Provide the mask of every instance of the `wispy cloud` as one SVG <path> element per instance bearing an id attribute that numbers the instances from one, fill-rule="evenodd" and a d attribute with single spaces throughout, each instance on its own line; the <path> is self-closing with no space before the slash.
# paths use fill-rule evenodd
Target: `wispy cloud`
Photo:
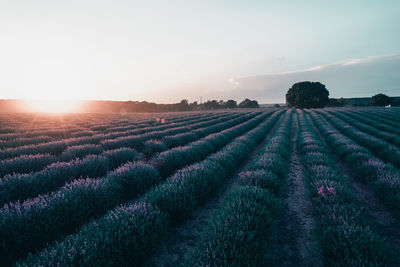
<path id="1" fill-rule="evenodd" d="M 326 85 L 332 97 L 346 97 L 369 96 L 375 93 L 382 92 L 392 95 L 400 95 L 400 54 L 382 56 L 357 59 L 350 59 L 345 61 L 312 67 L 307 69 L 289 72 L 285 72 L 274 74 L 270 74 L 239 77 L 229 79 L 229 83 L 234 86 L 230 92 L 230 96 L 241 97 L 250 97 L 258 99 L 262 102 L 271 102 L 271 99 L 284 101 L 284 95 L 293 83 L 306 80 L 319 81 Z"/>

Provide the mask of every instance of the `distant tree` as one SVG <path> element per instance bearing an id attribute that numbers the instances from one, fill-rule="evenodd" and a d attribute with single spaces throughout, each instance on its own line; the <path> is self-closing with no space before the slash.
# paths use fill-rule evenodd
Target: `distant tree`
<path id="1" fill-rule="evenodd" d="M 205 109 L 218 109 L 219 107 L 219 103 L 215 100 L 208 100 L 208 101 L 202 104 L 204 110 Z"/>
<path id="2" fill-rule="evenodd" d="M 345 105 L 345 101 L 343 97 L 340 98 L 336 101 L 338 101 L 338 105 L 340 106 L 344 106 Z"/>
<path id="3" fill-rule="evenodd" d="M 237 106 L 237 102 L 233 100 L 228 100 L 226 103 L 226 107 L 229 108 L 236 108 Z"/>
<path id="4" fill-rule="evenodd" d="M 299 82 L 294 84 L 288 91 L 286 95 L 286 100 L 287 104 L 291 107 L 308 108 L 321 108 L 327 105 L 329 101 L 329 92 L 324 85 L 319 82 L 303 81 L 305 82 Z"/>
<path id="5" fill-rule="evenodd" d="M 190 110 L 189 103 L 187 99 L 184 99 L 180 101 L 180 103 L 176 106 L 178 106 L 178 110 L 183 111 L 185 111 Z"/>
<path id="6" fill-rule="evenodd" d="M 369 105 L 374 106 L 385 106 L 391 104 L 391 98 L 384 94 L 379 94 L 373 95 L 370 101 Z"/>
<path id="7" fill-rule="evenodd" d="M 187 99 L 184 99 L 180 101 L 180 104 L 183 106 L 188 106 L 189 104 Z"/>
<path id="8" fill-rule="evenodd" d="M 350 106 L 357 107 L 364 107 L 368 105 L 364 103 L 363 103 L 354 103 Z"/>
<path id="9" fill-rule="evenodd" d="M 239 108 L 258 108 L 259 106 L 258 102 L 255 100 L 251 100 L 247 98 L 240 103 L 239 104 Z"/>
<path id="10" fill-rule="evenodd" d="M 337 98 L 329 98 L 329 102 L 328 102 L 327 106 L 332 107 L 340 107 L 344 106 L 345 103 L 343 98 L 335 99 Z"/>
<path id="11" fill-rule="evenodd" d="M 400 97 L 391 97 L 391 105 L 394 106 L 400 106 Z"/>
<path id="12" fill-rule="evenodd" d="M 280 108 L 282 107 L 278 104 L 274 104 L 274 107 L 276 108 Z"/>
<path id="13" fill-rule="evenodd" d="M 197 110 L 198 108 L 198 102 L 196 101 L 194 102 L 189 104 L 190 109 L 193 110 Z"/>

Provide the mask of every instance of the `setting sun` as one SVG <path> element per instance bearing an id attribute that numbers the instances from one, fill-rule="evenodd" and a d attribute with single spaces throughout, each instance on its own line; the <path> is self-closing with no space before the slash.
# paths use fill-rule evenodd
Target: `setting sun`
<path id="1" fill-rule="evenodd" d="M 400 266 L 400 40 L 400 0 L 278 1 L 244 0 L 168 0 L 126 1 L 0 0 L 0 266 L 300 266 Z"/>
<path id="2" fill-rule="evenodd" d="M 45 100 L 25 100 L 23 101 L 24 109 L 25 109 L 30 112 L 34 112 L 55 113 L 63 113 L 78 112 L 79 110 L 80 105 L 80 101 L 76 100 L 51 100 L 47 99 Z"/>

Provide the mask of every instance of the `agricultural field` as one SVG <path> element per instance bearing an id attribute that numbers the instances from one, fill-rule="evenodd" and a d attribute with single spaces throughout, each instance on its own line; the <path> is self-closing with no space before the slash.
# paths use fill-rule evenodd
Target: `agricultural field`
<path id="1" fill-rule="evenodd" d="M 163 114 L 0 114 L 0 266 L 400 266 L 400 118 L 400 108 L 362 108 L 288 109 L 248 109 L 229 111 L 167 113 Z"/>

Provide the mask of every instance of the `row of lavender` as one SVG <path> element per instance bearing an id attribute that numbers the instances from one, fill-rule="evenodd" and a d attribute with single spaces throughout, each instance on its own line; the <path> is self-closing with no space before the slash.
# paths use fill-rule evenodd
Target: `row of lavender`
<path id="1" fill-rule="evenodd" d="M 318 220 L 317 232 L 323 252 L 324 265 L 356 266 L 377 265 L 390 265 L 393 249 L 386 244 L 384 239 L 371 229 L 370 223 L 363 213 L 359 202 L 354 195 L 346 178 L 338 170 L 326 147 L 321 141 L 312 128 L 310 123 L 315 123 L 330 145 L 346 163 L 353 167 L 359 178 L 369 179 L 373 189 L 394 211 L 398 211 L 400 200 L 399 188 L 400 174 L 398 170 L 390 164 L 383 162 L 366 149 L 359 146 L 352 140 L 338 133 L 336 129 L 323 117 L 318 116 L 315 112 L 311 112 L 312 118 L 300 111 L 300 136 L 298 140 L 298 148 L 301 154 L 301 159 L 306 171 L 307 183 L 313 202 L 314 212 Z M 269 248 L 266 239 L 273 234 L 271 227 L 272 222 L 276 220 L 281 208 L 278 200 L 257 189 L 240 187 L 229 195 L 218 211 L 215 219 L 206 229 L 199 240 L 199 246 L 189 255 L 188 266 L 245 266 L 249 265 L 256 266 L 264 264 L 266 259 L 262 257 Z M 267 171 L 248 171 L 241 174 L 243 181 L 261 187 L 265 187 L 276 193 L 279 182 L 275 177 L 271 180 L 271 171 L 278 171 L 279 178 L 284 179 L 281 167 L 286 170 L 287 165 L 279 163 L 280 159 L 279 155 L 270 155 L 270 157 L 263 157 Z M 285 148 L 280 151 L 285 156 Z M 386 142 L 378 145 L 387 146 Z"/>
<path id="2" fill-rule="evenodd" d="M 307 173 L 307 181 L 313 202 L 314 212 L 318 219 L 317 231 L 326 265 L 351 266 L 367 266 L 372 265 L 377 266 L 388 261 L 385 249 L 384 240 L 371 230 L 360 211 L 360 206 L 351 189 L 348 181 L 337 168 L 326 147 L 312 128 L 310 124 L 310 120 L 307 113 L 300 112 L 300 136 L 298 146 L 302 155 L 301 159 Z M 324 127 L 328 124 L 326 123 L 317 123 L 318 127 Z M 341 149 L 341 147 L 336 144 L 336 148 Z"/>
<path id="3" fill-rule="evenodd" d="M 261 114 L 247 121 L 230 128 L 224 124 L 224 130 L 201 139 L 186 146 L 168 150 L 159 154 L 147 164 L 141 163 L 129 163 L 101 178 L 95 179 L 86 179 L 78 180 L 63 187 L 58 191 L 29 200 L 22 203 L 16 203 L 7 205 L 0 211 L 2 219 L 0 226 L 0 234 L 4 241 L 1 248 L 1 254 L 10 261 L 19 258 L 28 252 L 42 248 L 47 242 L 58 239 L 67 234 L 73 232 L 81 225 L 85 224 L 93 217 L 104 213 L 114 206 L 127 201 L 142 193 L 150 186 L 154 186 L 171 173 L 187 165 L 203 159 L 208 155 L 216 151 L 228 143 L 234 138 L 246 132 L 260 123 L 269 116 L 271 112 Z M 142 176 L 143 173 L 151 174 L 150 177 Z M 83 207 L 82 203 L 89 203 Z M 67 218 L 64 214 L 71 215 Z M 42 188 L 45 184 L 37 187 Z"/>
<path id="4" fill-rule="evenodd" d="M 277 223 L 284 207 L 280 197 L 280 189 L 288 168 L 290 153 L 290 145 L 292 118 L 292 112 L 288 111 L 285 118 L 279 123 L 279 127 L 273 132 L 256 158 L 249 166 L 238 175 L 237 187 L 227 195 L 215 213 L 212 222 L 207 225 L 198 239 L 197 245 L 191 252 L 187 253 L 186 266 L 261 266 L 265 260 L 265 255 L 269 247 L 268 242 L 272 233 L 271 225 Z"/>
<path id="5" fill-rule="evenodd" d="M 200 122 L 209 120 L 212 116 L 202 116 L 198 115 L 196 116 L 185 116 L 181 118 L 172 119 L 164 123 L 158 123 L 155 125 L 149 125 L 148 122 L 140 125 L 134 124 L 114 131 L 106 132 L 101 132 L 78 137 L 74 137 L 62 139 L 58 139 L 54 141 L 39 143 L 33 138 L 32 139 L 34 143 L 30 146 L 29 144 L 20 146 L 12 147 L 0 150 L 0 158 L 5 159 L 21 155 L 43 153 L 59 154 L 69 146 L 92 144 L 98 144 L 103 140 L 112 139 L 126 136 L 142 134 L 153 131 L 159 131 L 171 128 L 171 126 L 177 127 L 190 125 L 192 121 Z M 8 143 L 13 142 L 5 140 Z M 108 122 L 105 122 L 105 127 Z"/>
<path id="6" fill-rule="evenodd" d="M 41 171 L 27 174 L 21 174 L 9 175 L 0 180 L 0 203 L 3 204 L 11 201 L 22 200 L 41 194 L 49 192 L 61 186 L 70 181 L 79 177 L 97 177 L 105 175 L 109 171 L 130 160 L 134 160 L 139 158 L 135 149 L 123 147 L 118 149 L 108 150 L 99 155 L 88 155 L 82 159 L 77 159 L 67 162 L 61 162 L 52 164 Z M 219 121 L 211 120 L 211 126 L 201 128 L 197 130 L 197 139 L 208 135 L 237 125 L 255 116 L 260 113 L 255 114 L 240 116 L 224 122 L 216 123 Z M 156 164 L 161 164 L 160 169 L 167 165 L 168 156 L 174 155 L 173 150 L 165 153 L 161 153 L 157 158 L 159 162 Z M 161 136 L 165 136 L 171 131 L 166 130 L 159 132 Z M 144 136 L 148 137 L 148 135 L 140 135 L 139 137 L 144 141 Z M 185 140 L 182 136 L 178 136 L 180 140 Z M 162 159 L 166 163 L 163 163 L 158 159 Z M 192 132 L 188 132 L 187 135 L 192 135 Z M 159 158 L 164 157 L 165 159 Z"/>
<path id="7" fill-rule="evenodd" d="M 77 135 L 84 136 L 86 132 L 91 134 L 120 127 L 132 126 L 145 123 L 155 123 L 160 118 L 160 114 L 148 114 L 144 115 L 140 114 L 101 114 L 102 120 L 99 122 L 97 114 L 73 114 L 69 115 L 65 114 L 60 115 L 22 114 L 15 113 L 13 114 L 0 114 L 0 122 L 1 128 L 0 135 L 0 139 L 6 141 L 11 141 L 29 138 L 35 138 L 41 136 L 49 137 L 55 139 L 72 137 Z M 183 116 L 174 114 L 176 115 L 161 115 L 166 121 Z"/>
<path id="8" fill-rule="evenodd" d="M 358 143 L 366 147 L 379 157 L 386 161 L 400 168 L 400 149 L 398 145 L 400 142 L 400 135 L 393 133 L 389 133 L 382 130 L 378 129 L 379 121 L 373 126 L 371 126 L 364 124 L 358 120 L 337 112 L 332 113 L 322 112 L 320 114 L 324 115 L 334 126 Z M 347 126 L 351 124 L 351 128 Z"/>
<path id="9" fill-rule="evenodd" d="M 18 153 L 34 153 L 31 155 L 24 154 L 13 158 L 0 161 L 0 177 L 11 172 L 24 173 L 32 171 L 37 171 L 54 162 L 63 162 L 82 158 L 89 155 L 98 155 L 103 153 L 107 150 L 128 147 L 138 149 L 152 146 L 144 143 L 146 140 L 168 138 L 170 138 L 162 141 L 168 145 L 182 145 L 182 141 L 180 143 L 175 140 L 191 141 L 185 137 L 185 133 L 190 133 L 191 138 L 201 137 L 201 134 L 207 134 L 215 124 L 220 124 L 224 122 L 240 117 L 244 120 L 247 117 L 239 114 L 232 114 L 214 118 L 209 118 L 205 121 L 191 120 L 182 124 L 177 125 L 177 127 L 167 126 L 157 127 L 145 128 L 145 134 L 142 130 L 136 130 L 135 134 L 123 138 L 125 142 L 121 142 L 119 138 L 112 140 L 107 139 L 103 140 L 98 137 L 89 137 L 84 140 L 80 140 L 81 144 L 77 145 L 69 146 L 67 141 L 62 141 L 49 143 L 21 148 Z M 94 141 L 101 144 L 83 144 L 86 142 L 91 142 Z M 51 152 L 43 154 L 35 154 L 35 151 L 44 152 Z M 195 135 L 190 131 L 195 129 L 198 129 Z M 15 154 L 16 150 L 12 150 L 12 153 Z M 112 142 L 112 147 L 108 144 Z"/>
<path id="10" fill-rule="evenodd" d="M 375 137 L 369 137 L 372 139 L 365 139 L 365 135 L 361 135 L 346 134 L 347 132 L 343 130 L 342 124 L 336 123 L 329 123 L 328 118 L 326 114 L 322 115 L 319 113 L 311 112 L 311 115 L 316 125 L 336 154 L 342 158 L 344 162 L 348 164 L 353 170 L 359 180 L 369 185 L 379 198 L 380 198 L 395 212 L 400 212 L 400 171 L 398 167 L 400 163 L 398 159 L 396 162 L 396 153 L 392 154 L 386 150 L 387 143 L 375 142 Z M 384 150 L 389 154 L 383 154 Z M 397 165 L 392 165 L 393 161 Z"/>
<path id="11" fill-rule="evenodd" d="M 109 173 L 104 172 L 96 178 L 73 180 L 79 176 L 74 176 L 47 191 L 58 190 L 21 203 L 11 203 L 1 210 L 0 238 L 4 241 L 0 253 L 0 257 L 10 263 L 24 256 L 29 252 L 35 253 L 17 264 L 24 265 L 105 265 L 138 264 L 149 256 L 162 238 L 176 224 L 185 220 L 192 210 L 202 205 L 247 156 L 279 119 L 281 112 L 270 114 L 253 114 L 251 119 L 243 124 L 249 117 L 234 116 L 213 129 L 218 133 L 202 137 L 196 131 L 191 130 L 172 136 L 161 137 L 160 141 L 146 140 L 136 143 L 132 141 L 132 148 L 121 148 L 113 151 L 123 153 L 130 153 L 131 161 Z M 325 264 L 354 265 L 369 265 L 390 264 L 389 249 L 381 237 L 370 229 L 368 221 L 360 211 L 360 205 L 353 193 L 345 176 L 338 170 L 321 138 L 316 133 L 320 133 L 335 153 L 386 203 L 389 208 L 396 212 L 400 211 L 400 176 L 396 146 L 396 128 L 388 123 L 396 121 L 397 115 L 389 113 L 391 120 L 383 119 L 382 114 L 358 113 L 354 110 L 334 111 L 336 110 L 296 112 L 300 115 L 300 136 L 298 146 L 306 172 L 314 209 L 318 219 L 317 232 L 323 249 Z M 282 209 L 279 186 L 284 178 L 288 163 L 290 140 L 291 113 L 286 118 L 267 144 L 265 150 L 241 176 L 239 189 L 233 191 L 222 205 L 214 222 L 208 226 L 200 238 L 198 249 L 189 256 L 188 264 L 200 266 L 209 265 L 222 266 L 262 262 L 263 251 L 268 247 L 266 240 L 272 234 L 270 226 L 279 219 Z M 16 192 L 31 187 L 21 179 L 22 185 Z M 83 165 L 82 169 L 102 163 Z M 237 125 L 223 124 L 237 120 Z M 209 134 L 206 127 L 197 129 Z M 38 188 L 51 180 L 43 180 Z M 114 164 L 114 169 L 125 161 Z M 72 182 L 60 188 L 68 180 Z M 19 181 L 12 185 L 18 188 Z M 137 149 L 149 156 L 138 153 Z M 37 251 L 47 246 L 42 252 Z M 373 123 L 374 115 L 377 123 Z"/>
<path id="12" fill-rule="evenodd" d="M 188 150 L 176 151 L 171 153 L 183 153 L 181 159 L 201 153 L 204 159 L 177 171 L 164 182 L 153 187 L 142 196 L 140 200 L 129 202 L 125 205 L 112 210 L 102 217 L 85 225 L 79 232 L 68 237 L 63 241 L 50 246 L 38 254 L 29 256 L 27 260 L 19 264 L 67 265 L 71 264 L 86 265 L 118 265 L 135 264 L 145 259 L 157 245 L 163 235 L 167 233 L 172 225 L 185 219 L 191 211 L 200 205 L 214 192 L 222 186 L 223 182 L 235 169 L 239 163 L 245 161 L 248 154 L 257 144 L 263 140 L 265 133 L 279 118 L 282 112 L 278 112 L 273 115 L 262 114 L 236 127 L 224 131 L 209 138 L 210 143 L 202 142 L 192 146 L 193 151 Z M 148 164 L 147 168 L 157 169 Z M 175 157 L 179 162 L 181 157 Z"/>

